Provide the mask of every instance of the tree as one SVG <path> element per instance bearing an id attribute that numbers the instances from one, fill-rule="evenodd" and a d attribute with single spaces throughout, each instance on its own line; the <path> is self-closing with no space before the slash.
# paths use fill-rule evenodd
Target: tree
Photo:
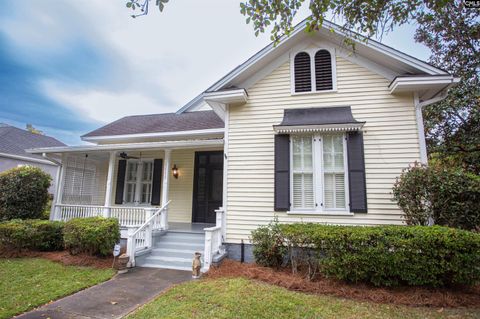
<path id="1" fill-rule="evenodd" d="M 418 18 L 419 26 L 415 35 L 416 41 L 424 44 L 430 48 L 432 52 L 429 62 L 438 67 L 446 70 L 461 78 L 460 84 L 450 90 L 447 98 L 440 102 L 427 106 L 424 111 L 426 135 L 430 157 L 445 163 L 449 166 L 460 166 L 473 173 L 480 174 L 480 27 L 479 10 L 473 10 L 465 7 L 462 1 L 453 1 L 434 13 L 426 13 Z"/>
<path id="2" fill-rule="evenodd" d="M 444 101 L 430 105 L 424 109 L 424 116 L 428 150 L 436 159 L 456 165 L 478 174 L 480 173 L 480 99 L 479 89 L 480 43 L 480 8 L 472 8 L 474 1 L 454 0 L 311 0 L 307 3 L 303 0 L 245 0 L 240 3 L 240 11 L 246 18 L 247 23 L 252 24 L 255 35 L 270 30 L 272 41 L 278 42 L 282 36 L 291 34 L 293 27 L 293 21 L 302 6 L 308 5 L 310 15 L 307 19 L 306 32 L 315 31 L 321 27 L 327 14 L 331 14 L 332 19 L 342 21 L 342 29 L 347 35 L 344 42 L 349 45 L 353 45 L 352 37 L 366 41 L 373 37 L 381 38 L 381 36 L 406 23 L 414 23 L 418 25 L 415 36 L 416 41 L 424 44 L 432 50 L 431 63 L 461 78 L 461 82 L 451 90 Z M 127 0 L 127 7 L 134 9 L 138 8 L 142 13 L 133 17 L 148 13 L 149 0 Z M 162 12 L 168 0 L 156 0 L 155 4 Z"/>

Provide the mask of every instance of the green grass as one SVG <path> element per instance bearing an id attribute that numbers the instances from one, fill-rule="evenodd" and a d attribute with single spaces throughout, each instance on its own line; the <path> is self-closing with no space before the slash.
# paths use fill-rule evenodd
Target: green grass
<path id="1" fill-rule="evenodd" d="M 241 278 L 225 279 L 195 281 L 176 286 L 150 303 L 144 306 L 129 316 L 130 319 L 153 318 L 271 318 L 279 319 L 288 318 L 383 318 L 480 318 L 480 313 L 473 310 L 442 310 L 430 308 L 416 308 L 401 306 L 386 305 L 348 300 L 327 296 L 319 296 L 293 292 L 282 288 Z"/>
<path id="2" fill-rule="evenodd" d="M 21 258 L 17 259 L 0 259 L 0 318 L 9 318 L 12 316 L 26 311 L 77 291 L 104 281 L 112 277 L 115 271 L 109 269 L 99 269 L 88 267 L 67 266 L 44 259 L 36 258 Z"/>

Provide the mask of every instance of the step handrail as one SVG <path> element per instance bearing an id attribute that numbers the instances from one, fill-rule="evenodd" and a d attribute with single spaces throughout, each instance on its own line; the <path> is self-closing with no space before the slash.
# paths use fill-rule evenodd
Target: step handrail
<path id="1" fill-rule="evenodd" d="M 149 223 L 158 215 L 167 208 L 167 207 L 171 201 L 170 199 L 168 202 L 159 209 L 153 214 L 134 232 L 129 236 L 132 237 L 133 237 L 138 233 L 148 226 Z"/>

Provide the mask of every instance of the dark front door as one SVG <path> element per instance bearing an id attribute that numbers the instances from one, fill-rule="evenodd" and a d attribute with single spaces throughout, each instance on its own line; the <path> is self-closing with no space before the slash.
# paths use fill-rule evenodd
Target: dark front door
<path id="1" fill-rule="evenodd" d="M 203 223 L 215 223 L 216 219 L 215 209 L 217 209 L 222 206 L 223 186 L 223 151 L 210 151 L 208 152 L 196 152 L 195 155 L 194 182 L 192 222 Z"/>

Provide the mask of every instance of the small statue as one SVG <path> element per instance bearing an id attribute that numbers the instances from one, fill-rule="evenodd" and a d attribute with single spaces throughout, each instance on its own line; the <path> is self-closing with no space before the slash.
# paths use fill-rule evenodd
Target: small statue
<path id="1" fill-rule="evenodd" d="M 193 279 L 197 279 L 200 278 L 201 272 L 200 274 L 201 264 L 201 259 L 200 261 L 201 253 L 199 252 L 195 252 L 194 258 L 192 264 L 192 277 Z"/>

